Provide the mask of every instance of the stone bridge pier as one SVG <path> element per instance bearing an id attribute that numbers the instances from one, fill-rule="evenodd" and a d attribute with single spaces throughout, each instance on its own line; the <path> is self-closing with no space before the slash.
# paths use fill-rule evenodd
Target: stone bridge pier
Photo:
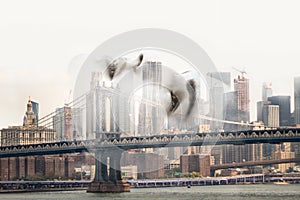
<path id="1" fill-rule="evenodd" d="M 93 181 L 90 185 L 87 191 L 87 192 L 100 193 L 113 193 L 130 192 L 130 188 L 129 184 L 128 184 L 122 180 L 121 173 L 120 158 L 121 160 L 122 151 L 113 149 L 114 150 L 100 150 L 95 153 L 96 162 L 95 165 L 96 165 L 95 170 L 95 177 Z"/>

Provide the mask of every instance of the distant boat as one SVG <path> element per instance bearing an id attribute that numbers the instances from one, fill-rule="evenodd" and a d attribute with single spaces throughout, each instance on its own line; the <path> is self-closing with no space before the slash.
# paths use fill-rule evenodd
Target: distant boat
<path id="1" fill-rule="evenodd" d="M 284 185 L 291 184 L 282 179 L 281 179 L 279 180 L 277 181 L 279 182 L 274 182 L 275 185 Z"/>
<path id="2" fill-rule="evenodd" d="M 187 188 L 191 188 L 191 185 L 187 185 Z"/>

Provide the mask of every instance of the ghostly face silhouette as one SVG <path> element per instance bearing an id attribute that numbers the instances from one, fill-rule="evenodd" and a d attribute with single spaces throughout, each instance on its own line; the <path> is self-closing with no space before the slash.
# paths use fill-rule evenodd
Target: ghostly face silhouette
<path id="1" fill-rule="evenodd" d="M 166 85 L 170 97 L 170 101 L 168 106 L 166 107 L 166 111 L 169 116 L 175 113 L 177 109 L 181 106 L 183 101 L 188 100 L 188 105 L 186 109 L 185 118 L 189 117 L 194 106 L 196 98 L 196 87 L 194 79 L 189 80 L 185 80 L 181 78 L 175 78 L 178 77 L 182 77 L 178 74 L 173 72 L 166 74 L 162 81 L 164 85 Z M 131 71 L 136 72 L 138 68 L 140 68 L 144 58 L 143 54 L 140 54 L 136 59 L 132 60 L 128 60 L 127 58 L 121 57 L 114 60 L 108 65 L 105 71 L 105 75 L 110 81 L 114 81 L 118 80 L 121 76 L 127 72 Z"/>
<path id="2" fill-rule="evenodd" d="M 132 70 L 134 71 L 141 66 L 141 64 L 143 60 L 143 54 L 140 54 L 137 59 L 129 61 L 127 58 L 118 58 L 114 60 L 108 65 L 106 71 L 105 69 L 105 74 L 109 79 L 111 81 L 115 79 L 125 72 L 126 71 Z"/>

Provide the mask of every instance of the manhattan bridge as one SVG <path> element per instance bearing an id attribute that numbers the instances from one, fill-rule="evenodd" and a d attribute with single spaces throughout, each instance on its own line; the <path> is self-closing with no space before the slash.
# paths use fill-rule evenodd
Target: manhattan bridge
<path id="1" fill-rule="evenodd" d="M 63 154 L 81 152 L 89 152 L 95 154 L 96 162 L 96 168 L 95 177 L 88 190 L 90 192 L 118 192 L 129 191 L 129 185 L 122 181 L 120 166 L 120 160 L 123 152 L 132 149 L 150 149 L 197 146 L 232 145 L 239 145 L 265 143 L 278 144 L 286 142 L 300 142 L 300 129 L 295 128 L 265 129 L 255 130 L 251 128 L 252 124 L 216 119 L 208 116 L 202 115 L 192 122 L 201 123 L 225 123 L 237 126 L 242 128 L 242 130 L 236 131 L 205 131 L 200 133 L 198 129 L 181 131 L 177 132 L 159 131 L 152 128 L 153 124 L 157 125 L 158 121 L 146 124 L 147 120 L 142 121 L 144 126 L 150 126 L 147 134 L 147 128 L 143 127 L 134 127 L 134 116 L 124 116 L 126 105 L 121 108 L 120 99 L 114 99 L 114 95 L 120 93 L 117 88 L 101 86 L 99 84 L 91 86 L 94 87 L 87 93 L 82 95 L 66 106 L 72 110 L 74 114 L 73 118 L 72 139 L 62 137 L 56 142 L 24 145 L 8 146 L 2 146 L 0 149 L 0 157 L 16 157 L 21 156 L 44 155 Z M 39 120 L 39 126 L 44 126 L 49 128 L 53 128 L 61 122 L 55 118 L 55 112 L 47 115 Z M 150 100 L 147 105 L 154 107 L 158 104 Z M 157 110 L 151 109 L 155 114 L 151 113 L 154 117 L 160 114 Z M 84 112 L 87 119 L 82 120 Z M 76 120 L 81 123 L 76 125 Z M 117 103 L 119 106 L 112 106 Z M 93 76 L 97 76 L 96 72 Z M 85 125 L 83 121 L 87 122 Z M 89 124 L 88 122 L 94 122 Z"/>

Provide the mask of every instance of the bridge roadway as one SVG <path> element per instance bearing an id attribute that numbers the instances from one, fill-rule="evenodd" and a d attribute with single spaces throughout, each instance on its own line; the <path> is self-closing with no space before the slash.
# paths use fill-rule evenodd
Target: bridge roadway
<path id="1" fill-rule="evenodd" d="M 114 138 L 109 138 L 102 140 L 92 140 L 70 141 L 65 141 L 50 143 L 33 144 L 29 145 L 5 146 L 0 147 L 0 157 L 32 156 L 33 155 L 46 155 L 70 153 L 83 152 L 89 151 L 90 152 L 94 152 L 116 150 L 123 150 L 147 148 L 174 147 L 194 146 L 211 145 L 223 145 L 227 144 L 238 145 L 262 143 L 272 143 L 277 144 L 285 142 L 300 142 L 300 128 L 285 128 L 287 129 L 265 130 L 253 130 L 234 132 L 195 133 L 172 134 L 149 136 L 142 136 Z"/>

